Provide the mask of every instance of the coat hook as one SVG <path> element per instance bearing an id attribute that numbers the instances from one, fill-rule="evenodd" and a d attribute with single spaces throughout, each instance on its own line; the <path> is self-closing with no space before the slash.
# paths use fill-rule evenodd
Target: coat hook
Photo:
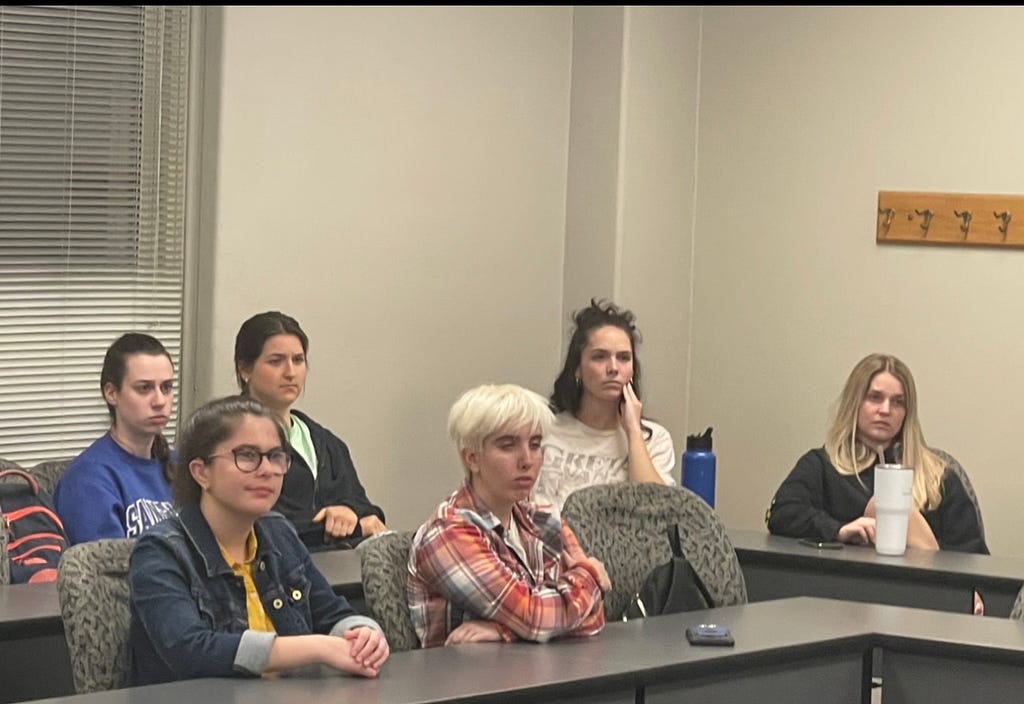
<path id="1" fill-rule="evenodd" d="M 878 212 L 886 216 L 882 226 L 886 233 L 887 233 L 891 225 L 894 218 L 895 213 L 895 209 L 890 207 L 885 209 L 879 208 Z"/>
<path id="2" fill-rule="evenodd" d="M 923 218 L 922 222 L 920 226 L 923 232 L 922 237 L 926 236 L 934 213 L 929 209 L 925 209 L 923 212 L 915 209 L 915 213 Z"/>
<path id="3" fill-rule="evenodd" d="M 961 212 L 954 209 L 954 213 L 956 217 L 961 219 L 962 223 L 959 227 L 964 234 L 964 238 L 966 240 L 972 217 L 971 211 L 966 210 Z"/>
<path id="4" fill-rule="evenodd" d="M 1002 224 L 998 227 L 999 232 L 1003 235 L 1003 239 L 1005 240 L 1008 233 L 1008 226 L 1013 214 L 1009 211 L 1005 211 L 1001 213 L 993 212 L 993 216 L 1001 221 Z"/>

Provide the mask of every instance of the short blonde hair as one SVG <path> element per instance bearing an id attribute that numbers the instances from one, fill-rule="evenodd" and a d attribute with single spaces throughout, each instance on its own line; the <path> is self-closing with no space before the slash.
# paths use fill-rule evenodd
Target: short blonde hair
<path id="1" fill-rule="evenodd" d="M 554 416 L 545 399 L 537 393 L 517 385 L 511 384 L 494 385 L 489 384 L 475 387 L 463 393 L 450 409 L 448 420 L 448 435 L 460 453 L 464 448 L 480 452 L 487 438 L 504 429 L 528 427 L 546 434 L 554 421 Z"/>
<path id="2" fill-rule="evenodd" d="M 827 434 L 825 446 L 830 461 L 840 474 L 856 475 L 877 461 L 877 449 L 864 444 L 859 438 L 857 422 L 860 409 L 875 376 L 883 372 L 889 373 L 902 384 L 905 402 L 905 415 L 902 426 L 896 437 L 902 441 L 902 464 L 914 468 L 913 498 L 915 507 L 924 510 L 934 509 L 941 501 L 941 482 L 945 467 L 943 462 L 926 444 L 919 420 L 916 385 L 908 366 L 895 356 L 875 353 L 865 357 L 852 369 L 837 405 L 836 415 Z"/>

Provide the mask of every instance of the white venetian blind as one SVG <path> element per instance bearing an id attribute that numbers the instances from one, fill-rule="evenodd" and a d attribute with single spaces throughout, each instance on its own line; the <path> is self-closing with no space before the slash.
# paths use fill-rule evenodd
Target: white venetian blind
<path id="1" fill-rule="evenodd" d="M 105 348 L 124 331 L 148 332 L 163 341 L 178 368 L 181 350 L 189 6 L 0 6 L 0 456 L 29 467 L 39 461 L 74 456 L 104 431 L 110 421 L 98 387 Z"/>

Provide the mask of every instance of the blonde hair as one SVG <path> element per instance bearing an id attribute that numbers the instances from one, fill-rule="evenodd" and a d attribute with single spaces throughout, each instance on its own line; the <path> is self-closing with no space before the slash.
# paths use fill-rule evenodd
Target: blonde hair
<path id="1" fill-rule="evenodd" d="M 905 415 L 902 426 L 896 437 L 902 440 L 902 457 L 898 459 L 905 465 L 914 468 L 913 499 L 915 508 L 922 510 L 934 510 L 941 501 L 941 482 L 945 467 L 944 463 L 925 443 L 918 416 L 916 387 L 910 369 L 895 356 L 875 353 L 863 358 L 853 369 L 837 402 L 837 412 L 826 437 L 825 449 L 832 464 L 841 475 L 858 475 L 877 460 L 877 449 L 862 442 L 858 432 L 858 414 L 872 382 L 879 373 L 888 372 L 902 384 L 905 402 Z"/>
<path id="2" fill-rule="evenodd" d="M 487 438 L 500 431 L 509 428 L 520 428 L 526 426 L 546 434 L 554 421 L 554 416 L 545 399 L 537 393 L 514 384 L 482 385 L 464 392 L 451 408 L 448 417 L 448 434 L 459 452 L 467 448 L 477 452 L 481 451 Z"/>

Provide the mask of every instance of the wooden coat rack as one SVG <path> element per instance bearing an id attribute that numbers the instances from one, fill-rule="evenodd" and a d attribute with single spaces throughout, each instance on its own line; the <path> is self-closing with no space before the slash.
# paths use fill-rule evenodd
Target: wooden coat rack
<path id="1" fill-rule="evenodd" d="M 880 191 L 878 197 L 878 212 L 876 242 L 880 244 L 922 244 L 1024 248 L 1024 195 L 1004 195 L 982 194 Z"/>

